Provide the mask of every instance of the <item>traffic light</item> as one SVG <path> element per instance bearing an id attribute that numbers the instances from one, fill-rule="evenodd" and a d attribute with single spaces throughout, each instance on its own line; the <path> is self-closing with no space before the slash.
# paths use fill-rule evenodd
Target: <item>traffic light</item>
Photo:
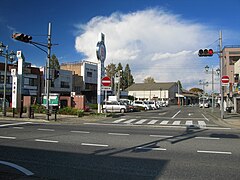
<path id="1" fill-rule="evenodd" d="M 201 49 L 200 49 L 198 53 L 199 57 L 202 57 L 213 56 L 214 53 L 212 49 L 203 49 L 205 50 Z"/>
<path id="2" fill-rule="evenodd" d="M 28 43 L 32 40 L 32 36 L 27 35 L 22 33 L 14 33 L 12 36 L 13 39 L 27 43 Z"/>
<path id="3" fill-rule="evenodd" d="M 57 79 L 59 76 L 60 75 L 59 70 L 56 70 L 55 68 L 54 73 L 54 79 Z"/>

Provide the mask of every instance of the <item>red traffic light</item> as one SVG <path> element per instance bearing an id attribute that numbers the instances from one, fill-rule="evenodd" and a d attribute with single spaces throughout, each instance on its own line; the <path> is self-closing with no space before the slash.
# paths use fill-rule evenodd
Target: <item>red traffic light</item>
<path id="1" fill-rule="evenodd" d="M 27 35 L 22 33 L 14 33 L 12 36 L 13 39 L 27 43 L 28 43 L 32 40 L 32 36 Z"/>
<path id="2" fill-rule="evenodd" d="M 206 49 L 202 50 L 204 49 L 200 49 L 198 53 L 198 56 L 201 57 L 213 56 L 214 53 L 212 49 Z"/>

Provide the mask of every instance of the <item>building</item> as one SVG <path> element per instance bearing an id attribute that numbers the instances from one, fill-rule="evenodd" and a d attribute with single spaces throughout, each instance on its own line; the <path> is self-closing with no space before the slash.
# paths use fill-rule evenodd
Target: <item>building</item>
<path id="1" fill-rule="evenodd" d="M 237 100 L 239 96 L 238 92 L 237 88 L 238 89 L 237 69 L 236 68 L 234 69 L 236 63 L 236 67 L 240 58 L 240 46 L 225 46 L 223 49 L 223 65 L 222 69 L 223 71 L 223 75 L 225 75 L 229 76 L 229 87 L 224 87 L 224 99 L 226 102 L 226 106 L 229 107 L 234 107 L 234 111 L 237 112 L 240 107 L 237 107 L 237 104 L 240 104 L 236 99 L 237 97 Z M 236 74 L 235 72 L 236 70 Z"/>
<path id="2" fill-rule="evenodd" d="M 30 96 L 33 98 L 35 98 L 40 101 L 41 95 L 41 74 L 39 68 L 35 67 L 31 67 L 31 64 L 29 63 L 25 63 L 25 66 L 23 72 L 23 95 L 26 96 Z M 8 64 L 7 67 L 6 89 L 6 99 L 10 102 L 12 102 L 12 82 L 11 69 L 16 68 L 18 68 L 12 64 Z M 0 97 L 3 97 L 4 87 L 4 81 L 5 63 L 0 63 Z"/>
<path id="3" fill-rule="evenodd" d="M 78 62 L 62 63 L 60 67 L 60 69 L 72 71 L 73 79 L 73 90 L 74 94 L 78 94 L 85 95 L 88 102 L 95 103 L 97 102 L 97 63 L 95 63 L 87 61 L 81 61 L 83 62 Z"/>
<path id="4" fill-rule="evenodd" d="M 128 94 L 129 96 L 133 96 L 136 98 L 134 99 L 145 100 L 157 99 L 161 101 L 168 101 L 170 105 L 171 104 L 177 104 L 178 100 L 176 96 L 176 95 L 178 92 L 178 84 L 175 82 L 170 82 L 166 83 L 136 83 L 127 88 Z"/>

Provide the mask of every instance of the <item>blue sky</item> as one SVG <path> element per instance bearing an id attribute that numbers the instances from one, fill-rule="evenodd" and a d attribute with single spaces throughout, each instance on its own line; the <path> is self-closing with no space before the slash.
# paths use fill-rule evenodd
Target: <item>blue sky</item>
<path id="1" fill-rule="evenodd" d="M 38 66 L 44 65 L 46 60 L 46 54 L 30 45 L 12 40 L 11 36 L 13 32 L 21 32 L 33 36 L 33 41 L 46 43 L 47 39 L 45 35 L 47 34 L 48 23 L 52 22 L 52 43 L 57 43 L 57 46 L 53 46 L 52 51 L 58 58 L 60 62 L 68 62 L 79 61 L 83 59 L 95 61 L 95 46 L 97 42 L 98 33 L 104 32 L 106 36 L 107 55 L 107 59 L 105 64 L 121 62 L 123 65 L 129 63 L 136 81 L 141 82 L 146 76 L 153 76 L 156 81 L 174 81 L 179 79 L 185 83 L 186 87 L 194 86 L 199 79 L 199 75 L 207 64 L 210 66 L 217 67 L 219 62 L 216 54 L 213 58 L 198 58 L 196 51 L 201 48 L 210 47 L 208 48 L 218 49 L 218 42 L 215 42 L 218 38 L 219 29 L 223 31 L 223 45 L 240 45 L 240 0 L 217 0 L 213 1 L 203 0 L 199 1 L 187 0 L 148 0 L 104 1 L 90 0 L 84 1 L 70 0 L 66 1 L 60 0 L 43 0 L 39 1 L 29 0 L 2 0 L 0 8 L 0 41 L 5 44 L 9 45 L 9 49 L 18 50 L 22 50 L 27 60 Z M 208 76 L 203 76 L 208 80 Z"/>

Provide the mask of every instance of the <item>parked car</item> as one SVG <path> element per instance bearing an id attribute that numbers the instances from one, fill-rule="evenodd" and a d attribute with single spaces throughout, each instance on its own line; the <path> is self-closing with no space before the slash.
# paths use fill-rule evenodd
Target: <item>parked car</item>
<path id="1" fill-rule="evenodd" d="M 128 111 L 128 110 L 127 106 L 120 102 L 116 101 L 107 101 L 105 102 L 104 103 L 102 109 L 102 111 L 106 113 L 109 112 L 117 112 L 124 113 Z"/>
<path id="2" fill-rule="evenodd" d="M 132 105 L 131 101 L 127 99 L 120 99 L 119 102 L 127 106 L 128 111 L 133 112 L 138 111 L 138 107 L 137 109 L 136 107 Z"/>
<path id="3" fill-rule="evenodd" d="M 147 101 L 148 103 L 152 108 L 154 110 L 158 109 L 158 106 L 155 101 Z"/>
<path id="4" fill-rule="evenodd" d="M 145 102 L 140 100 L 136 101 L 133 101 L 132 105 L 135 106 L 144 108 L 144 110 L 150 110 L 151 108 L 151 106 Z"/>

